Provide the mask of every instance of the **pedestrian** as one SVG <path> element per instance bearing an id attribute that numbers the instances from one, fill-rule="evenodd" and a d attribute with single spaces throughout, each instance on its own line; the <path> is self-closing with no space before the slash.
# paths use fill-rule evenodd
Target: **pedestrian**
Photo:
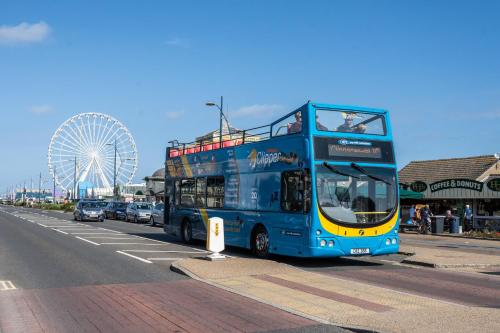
<path id="1" fill-rule="evenodd" d="M 451 224 L 453 223 L 454 217 L 451 212 L 451 210 L 447 210 L 446 213 L 444 220 L 444 229 L 450 230 L 451 228 Z"/>
<path id="2" fill-rule="evenodd" d="M 412 224 L 416 224 L 416 214 L 415 205 L 412 205 L 410 209 L 410 218 L 412 222 Z"/>
<path id="3" fill-rule="evenodd" d="M 468 204 L 465 206 L 464 217 L 464 231 L 468 231 L 472 230 L 472 210 Z"/>
<path id="4" fill-rule="evenodd" d="M 429 205 L 425 205 L 425 206 L 421 208 L 420 216 L 421 216 L 421 229 L 423 233 L 427 234 L 428 230 L 430 226 L 432 213 L 430 210 Z"/>

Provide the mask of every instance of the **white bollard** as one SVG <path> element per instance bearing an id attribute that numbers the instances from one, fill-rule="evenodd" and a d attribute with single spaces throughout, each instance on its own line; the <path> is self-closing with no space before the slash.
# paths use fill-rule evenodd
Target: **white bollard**
<path id="1" fill-rule="evenodd" d="M 212 261 L 217 260 L 224 260 L 226 257 L 220 254 L 225 248 L 224 243 L 224 228 L 223 219 L 218 217 L 213 217 L 209 219 L 207 229 L 207 250 L 213 253 L 207 256 L 207 259 Z"/>

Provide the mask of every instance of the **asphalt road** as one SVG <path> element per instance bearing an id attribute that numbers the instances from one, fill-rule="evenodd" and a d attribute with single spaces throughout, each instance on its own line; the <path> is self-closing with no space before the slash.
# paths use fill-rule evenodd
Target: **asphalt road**
<path id="1" fill-rule="evenodd" d="M 71 220 L 71 215 L 10 207 L 0 206 L 0 332 L 247 332 L 346 332 L 340 328 L 328 325 L 321 325 L 313 321 L 185 277 L 169 270 L 170 262 L 184 257 L 205 255 L 202 246 L 188 246 L 175 242 L 164 234 L 162 229 L 115 221 L 80 223 Z"/>
<path id="2" fill-rule="evenodd" d="M 187 245 L 166 235 L 160 227 L 109 220 L 102 222 L 74 222 L 71 214 L 3 206 L 0 215 L 0 280 L 10 280 L 19 290 L 30 290 L 33 295 L 22 295 L 22 299 L 38 299 L 63 297 L 49 293 L 36 294 L 48 290 L 65 290 L 69 288 L 86 288 L 85 291 L 71 290 L 79 300 L 82 294 L 94 295 L 96 288 L 105 288 L 102 292 L 111 295 L 122 295 L 120 311 L 126 312 L 129 297 L 141 295 L 138 306 L 147 312 L 151 307 L 148 300 L 158 298 L 158 289 L 166 292 L 158 306 L 171 315 L 182 309 L 188 318 L 178 318 L 169 324 L 178 327 L 179 323 L 192 320 L 200 320 L 198 313 L 204 311 L 231 319 L 213 324 L 216 331 L 222 327 L 240 327 L 242 331 L 330 332 L 337 331 L 336 327 L 321 325 L 257 303 L 233 294 L 220 295 L 210 287 L 170 271 L 171 262 L 180 258 L 205 255 L 203 242 Z M 343 279 L 381 286 L 391 289 L 465 305 L 500 308 L 500 278 L 490 271 L 485 274 L 444 271 L 401 264 L 404 254 L 378 257 L 320 259 L 306 259 L 283 257 L 273 257 L 273 259 L 290 265 Z M 443 238 L 406 234 L 401 236 L 402 242 L 409 245 L 494 255 L 500 254 L 500 243 L 492 241 L 477 241 L 460 238 Z M 247 322 L 240 322 L 233 316 L 244 316 L 245 310 L 233 304 L 242 304 L 259 309 L 252 319 L 266 323 L 260 327 L 253 326 Z M 9 301 L 0 292 L 0 318 L 13 313 L 8 304 L 20 302 L 16 298 Z M 232 256 L 251 257 L 250 251 L 230 247 L 225 253 Z M 106 317 L 100 319 L 100 325 L 112 331 L 114 323 Z M 162 322 L 161 318 L 151 318 L 151 322 L 145 324 L 154 328 Z M 201 327 L 182 326 L 185 331 L 200 331 Z M 185 304 L 185 295 L 194 294 L 186 298 L 198 305 Z M 208 304 L 203 294 L 210 295 L 213 303 Z M 265 316 L 271 314 L 277 319 L 270 321 Z M 36 303 L 28 306 L 36 309 Z M 197 318 L 187 320 L 190 315 Z M 233 310 L 227 314 L 228 307 Z"/>

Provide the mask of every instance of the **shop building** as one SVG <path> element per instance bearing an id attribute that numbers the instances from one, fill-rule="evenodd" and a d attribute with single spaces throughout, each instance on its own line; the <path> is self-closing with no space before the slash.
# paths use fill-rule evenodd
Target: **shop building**
<path id="1" fill-rule="evenodd" d="M 412 161 L 399 171 L 399 180 L 401 188 L 421 193 L 423 197 L 419 199 L 401 199 L 401 207 L 408 207 L 414 204 L 429 204 L 431 211 L 437 215 L 442 215 L 448 210 L 459 217 L 463 217 L 466 203 L 472 208 L 477 227 L 486 222 L 491 223 L 500 222 L 500 164 L 498 155 L 491 155 L 461 158 L 420 161 Z"/>

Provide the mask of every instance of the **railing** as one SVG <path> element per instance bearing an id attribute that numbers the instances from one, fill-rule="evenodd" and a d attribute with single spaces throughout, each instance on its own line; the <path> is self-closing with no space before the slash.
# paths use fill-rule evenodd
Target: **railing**
<path id="1" fill-rule="evenodd" d="M 474 215 L 473 218 L 473 229 L 478 230 L 500 231 L 500 216 L 478 216 Z"/>
<path id="2" fill-rule="evenodd" d="M 223 133 L 221 141 L 221 137 L 213 138 L 205 138 L 189 143 L 181 143 L 176 140 L 170 141 L 171 145 L 169 152 L 169 157 L 174 157 L 225 148 L 256 142 L 267 140 L 271 138 L 271 124 L 244 130 L 229 130 L 228 133 Z"/>

